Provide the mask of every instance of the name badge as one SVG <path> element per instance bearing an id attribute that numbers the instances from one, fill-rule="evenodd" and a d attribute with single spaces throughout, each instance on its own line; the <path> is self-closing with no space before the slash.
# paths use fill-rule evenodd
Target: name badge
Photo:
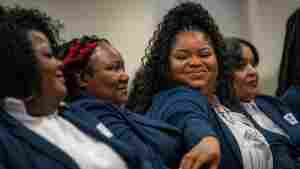
<path id="1" fill-rule="evenodd" d="M 295 125 L 299 123 L 298 121 L 292 113 L 287 113 L 289 114 L 284 115 L 284 119 L 292 125 Z"/>
<path id="2" fill-rule="evenodd" d="M 104 135 L 109 138 L 110 138 L 114 135 L 113 134 L 104 124 L 100 122 L 100 123 L 97 124 L 96 128 Z"/>

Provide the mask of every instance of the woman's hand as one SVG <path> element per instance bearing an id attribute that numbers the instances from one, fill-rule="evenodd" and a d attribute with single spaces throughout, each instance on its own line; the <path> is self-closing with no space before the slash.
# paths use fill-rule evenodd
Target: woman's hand
<path id="1" fill-rule="evenodd" d="M 221 157 L 221 152 L 219 142 L 216 138 L 211 136 L 208 136 L 203 138 L 200 142 L 189 151 L 183 158 L 180 165 L 180 169 L 201 169 L 204 165 L 206 169 L 217 169 L 219 166 L 220 161 Z"/>

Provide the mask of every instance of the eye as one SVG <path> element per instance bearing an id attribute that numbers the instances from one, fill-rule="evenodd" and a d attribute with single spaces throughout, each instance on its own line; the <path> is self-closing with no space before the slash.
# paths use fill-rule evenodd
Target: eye
<path id="1" fill-rule="evenodd" d="M 107 65 L 106 70 L 113 71 L 117 71 L 124 70 L 124 65 L 120 63 L 113 63 L 115 64 Z"/>
<path id="2" fill-rule="evenodd" d="M 113 70 L 117 71 L 124 70 L 124 64 L 120 62 L 119 62 L 115 64 L 114 63 Z"/>
<path id="3" fill-rule="evenodd" d="M 209 48 L 205 48 L 198 51 L 198 56 L 203 57 L 207 57 L 211 55 L 212 55 L 212 53 Z"/>
<path id="4" fill-rule="evenodd" d="M 108 70 L 113 70 L 114 68 L 114 66 L 112 65 L 108 65 L 108 67 L 107 65 L 105 69 Z"/>
<path id="5" fill-rule="evenodd" d="M 242 62 L 240 63 L 239 63 L 235 66 L 237 70 L 242 70 L 248 65 L 246 63 Z"/>
<path id="6" fill-rule="evenodd" d="M 179 51 L 181 52 L 177 52 L 173 54 L 173 57 L 176 59 L 180 60 L 184 60 L 188 58 L 189 58 L 189 53 L 187 52 Z"/>

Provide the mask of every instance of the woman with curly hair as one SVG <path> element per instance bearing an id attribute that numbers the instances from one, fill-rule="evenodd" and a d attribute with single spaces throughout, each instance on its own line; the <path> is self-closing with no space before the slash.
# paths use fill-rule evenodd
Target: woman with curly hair
<path id="1" fill-rule="evenodd" d="M 220 160 L 220 151 L 219 142 L 213 129 L 209 127 L 207 110 L 209 106 L 204 106 L 207 99 L 199 93 L 199 89 L 203 89 L 202 92 L 208 96 L 215 92 L 216 81 L 219 70 L 222 70 L 221 55 L 223 44 L 222 36 L 219 32 L 218 28 L 214 21 L 206 10 L 199 4 L 191 2 L 186 2 L 172 9 L 165 15 L 163 20 L 158 27 L 149 43 L 145 57 L 143 59 L 143 65 L 139 74 L 139 79 L 134 79 L 134 83 L 132 88 L 137 90 L 131 92 L 130 96 L 136 96 L 135 98 L 131 97 L 127 106 L 132 107 L 135 112 L 147 112 L 147 116 L 156 119 L 162 120 L 180 129 L 186 154 L 181 161 L 181 168 L 196 168 L 196 166 L 208 165 L 211 168 L 218 168 Z M 232 166 L 227 160 L 227 164 L 223 163 L 222 167 L 229 166 L 233 168 L 238 168 L 236 164 L 236 159 L 231 158 Z M 182 87 L 178 86 L 189 86 L 198 90 Z"/>
<path id="2" fill-rule="evenodd" d="M 148 52 L 143 59 L 143 68 L 138 79 L 136 81 L 138 86 L 133 86 L 140 94 L 132 93 L 137 98 L 131 98 L 136 105 L 132 106 L 135 111 L 142 112 L 148 110 L 146 116 L 164 121 L 175 126 L 181 131 L 186 150 L 192 149 L 183 157 L 181 164 L 181 168 L 189 168 L 204 163 L 210 165 L 210 168 L 259 169 L 272 169 L 277 167 L 273 163 L 273 158 L 270 146 L 265 135 L 253 126 L 249 120 L 243 116 L 234 116 L 230 109 L 225 109 L 218 100 L 217 93 L 217 86 L 222 85 L 224 54 L 224 40 L 218 28 L 210 14 L 200 4 L 188 2 L 182 4 L 171 10 L 165 15 L 163 20 L 159 25 L 148 47 Z M 203 154 L 200 156 L 195 156 L 200 150 Z"/>
<path id="3" fill-rule="evenodd" d="M 299 132 L 300 128 L 299 123 L 294 115 L 285 104 L 277 98 L 261 94 L 258 87 L 259 79 L 259 75 L 256 69 L 259 63 L 259 55 L 257 50 L 254 45 L 244 39 L 236 38 L 228 38 L 225 40 L 226 44 L 226 49 L 224 61 L 224 75 L 222 80 L 223 84 L 219 86 L 219 95 L 220 101 L 225 107 L 246 117 L 252 122 L 252 126 L 256 128 L 266 136 L 273 154 L 274 168 L 293 168 L 294 162 L 292 159 L 298 159 L 300 152 L 299 150 L 300 138 Z"/>
<path id="4" fill-rule="evenodd" d="M 0 51 L 2 58 L 0 65 L 0 72 L 2 80 L 0 84 L 0 98 L 1 102 L 0 125 L 0 168 L 3 169 L 71 169 L 113 169 L 142 168 L 140 165 L 140 158 L 136 155 L 131 147 L 114 139 L 109 139 L 104 135 L 85 122 L 89 117 L 82 115 L 82 119 L 74 119 L 71 111 L 58 112 L 58 106 L 66 94 L 65 82 L 62 71 L 63 67 L 62 63 L 55 58 L 53 53 L 58 45 L 59 35 L 59 28 L 53 19 L 38 10 L 16 7 L 14 8 L 5 8 L 4 14 L 0 20 L 0 32 L 1 38 Z"/>
<path id="5" fill-rule="evenodd" d="M 280 67 L 278 82 L 278 87 L 276 91 L 276 95 L 282 98 L 282 100 L 288 104 L 292 110 L 292 111 L 296 113 L 298 120 L 300 120 L 300 72 L 300 60 L 299 56 L 300 50 L 300 7 L 290 16 L 287 22 L 286 27 L 286 31 L 282 57 Z"/>

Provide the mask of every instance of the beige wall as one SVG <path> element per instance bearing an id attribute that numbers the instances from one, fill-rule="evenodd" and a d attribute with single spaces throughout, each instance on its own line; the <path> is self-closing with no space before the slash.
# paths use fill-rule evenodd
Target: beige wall
<path id="1" fill-rule="evenodd" d="M 258 49 L 261 57 L 261 61 L 258 70 L 261 76 L 261 88 L 263 92 L 273 95 L 276 89 L 277 85 L 277 79 L 279 66 L 281 59 L 285 29 L 285 24 L 288 17 L 297 7 L 300 7 L 300 0 L 284 0 L 286 1 L 278 0 L 242 0 L 243 2 L 241 7 L 242 11 L 242 36 L 248 39 L 253 42 Z"/>
<path id="2" fill-rule="evenodd" d="M 96 34 L 108 38 L 122 53 L 126 61 L 126 67 L 131 77 L 137 68 L 144 53 L 144 50 L 155 27 L 167 11 L 176 4 L 186 0 L 0 0 L 1 4 L 9 5 L 16 4 L 26 7 L 40 8 L 48 13 L 53 17 L 61 19 L 65 24 L 64 38 L 67 40 L 85 34 Z M 299 6 L 300 8 L 300 0 L 193 0 L 201 3 L 204 7 L 208 9 L 220 27 L 221 31 L 227 36 L 241 36 L 253 42 L 258 49 L 261 55 L 261 64 L 259 68 L 262 81 L 261 85 L 264 92 L 272 94 L 276 86 L 277 71 L 281 55 L 285 26 L 285 22 L 289 14 Z"/>
<path id="3" fill-rule="evenodd" d="M 166 10 L 175 5 L 175 0 L 162 0 L 164 1 L 156 0 L 0 0 L 0 4 L 9 5 L 18 4 L 18 5 L 29 8 L 38 8 L 46 11 L 49 15 L 62 20 L 65 25 L 65 29 L 63 33 L 65 39 L 68 40 L 83 34 L 96 34 L 100 36 L 108 38 L 120 51 L 125 58 L 127 70 L 132 76 L 140 62 L 140 58 L 144 55 L 144 50 L 156 25 Z"/>

